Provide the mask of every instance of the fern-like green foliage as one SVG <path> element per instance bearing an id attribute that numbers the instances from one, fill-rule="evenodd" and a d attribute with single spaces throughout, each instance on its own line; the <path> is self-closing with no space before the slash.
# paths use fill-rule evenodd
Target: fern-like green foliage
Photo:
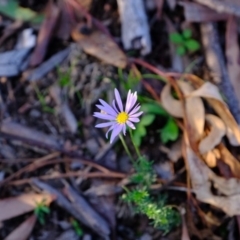
<path id="1" fill-rule="evenodd" d="M 150 192 L 150 188 L 151 184 L 155 182 L 156 176 L 153 171 L 152 163 L 145 158 L 141 157 L 135 162 L 134 166 L 136 173 L 131 177 L 131 181 L 138 184 L 137 187 L 130 190 L 126 188 L 126 193 L 122 197 L 124 201 L 128 203 L 133 205 L 135 212 L 140 214 L 144 214 L 151 220 L 154 227 L 161 229 L 164 233 L 168 233 L 172 228 L 180 223 L 180 217 L 177 211 L 174 210 L 172 206 L 166 205 L 166 197 L 164 196 L 161 197 L 160 202 L 151 197 Z"/>
<path id="2" fill-rule="evenodd" d="M 155 180 L 156 176 L 153 171 L 152 165 L 153 163 L 145 158 L 144 157 L 140 157 L 135 163 L 134 166 L 136 173 L 132 175 L 131 180 L 134 183 L 138 184 L 143 187 L 150 187 L 151 185 Z"/>

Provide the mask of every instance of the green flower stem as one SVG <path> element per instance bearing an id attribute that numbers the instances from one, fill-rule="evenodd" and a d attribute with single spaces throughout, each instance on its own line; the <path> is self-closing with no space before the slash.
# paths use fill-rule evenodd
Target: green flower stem
<path id="1" fill-rule="evenodd" d="M 133 130 L 129 129 L 131 140 L 133 144 L 138 157 L 139 158 L 141 158 L 142 157 L 139 149 L 135 143 L 133 137 L 132 131 Z"/>
<path id="2" fill-rule="evenodd" d="M 125 150 L 129 157 L 132 162 L 133 164 L 134 162 L 134 160 L 132 156 L 126 143 L 122 135 L 120 133 L 119 137 Z"/>

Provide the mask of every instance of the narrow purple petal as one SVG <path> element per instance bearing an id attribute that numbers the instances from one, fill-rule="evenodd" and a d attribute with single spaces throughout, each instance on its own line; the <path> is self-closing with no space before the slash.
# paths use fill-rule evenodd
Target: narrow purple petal
<path id="1" fill-rule="evenodd" d="M 140 105 L 136 105 L 129 113 L 129 115 L 134 114 L 138 111 L 139 111 L 139 110 L 141 106 Z"/>
<path id="2" fill-rule="evenodd" d="M 123 126 L 125 126 L 121 124 L 120 126 L 119 123 L 116 127 L 116 128 L 113 129 L 110 140 L 110 143 L 112 143 L 114 139 L 118 134 L 119 136 L 119 133 L 123 130 Z"/>
<path id="3" fill-rule="evenodd" d="M 94 112 L 94 115 L 93 116 L 101 119 L 110 120 L 115 120 L 115 117 L 105 114 L 100 113 L 98 112 Z"/>
<path id="4" fill-rule="evenodd" d="M 126 112 L 129 112 L 134 106 L 137 100 L 137 94 L 135 91 L 134 95 L 132 92 L 127 103 L 126 104 L 126 110 L 127 108 Z"/>
<path id="5" fill-rule="evenodd" d="M 140 121 L 139 118 L 131 117 L 130 116 L 129 121 L 134 122 L 139 122 Z"/>
<path id="6" fill-rule="evenodd" d="M 119 112 L 116 106 L 115 100 L 113 100 L 112 103 L 113 108 L 118 114 Z"/>
<path id="7" fill-rule="evenodd" d="M 108 140 L 108 133 L 113 130 L 116 126 L 116 124 L 115 124 L 111 126 L 106 133 L 106 135 L 105 135 Z"/>
<path id="8" fill-rule="evenodd" d="M 127 124 L 130 128 L 135 129 L 135 128 L 134 124 L 129 121 L 126 122 Z"/>
<path id="9" fill-rule="evenodd" d="M 113 116 L 116 117 L 117 113 L 116 114 L 112 107 L 111 108 L 106 106 L 98 105 L 96 105 L 99 109 L 107 113 L 108 114 Z"/>
<path id="10" fill-rule="evenodd" d="M 117 103 L 121 112 L 123 111 L 123 106 L 121 98 L 119 93 L 117 89 L 115 87 L 115 91 L 114 89 L 115 93 L 115 95 Z"/>
<path id="11" fill-rule="evenodd" d="M 138 112 L 140 113 L 133 114 L 129 114 L 130 117 L 133 118 L 131 117 L 136 118 L 143 114 L 143 112 Z"/>
<path id="12" fill-rule="evenodd" d="M 136 91 L 133 95 L 132 93 L 131 106 L 132 108 L 135 104 L 137 100 L 137 93 Z"/>
<path id="13" fill-rule="evenodd" d="M 126 112 L 128 113 L 129 109 L 129 106 L 131 94 L 131 90 L 129 90 L 128 93 L 126 102 L 125 111 Z"/>
<path id="14" fill-rule="evenodd" d="M 112 115 L 116 114 L 114 115 L 118 114 L 117 113 L 110 105 L 103 100 L 101 99 L 99 99 L 99 100 L 101 104 L 112 112 Z"/>
<path id="15" fill-rule="evenodd" d="M 101 123 L 96 125 L 95 127 L 98 128 L 102 128 L 106 127 L 111 126 L 116 123 L 114 122 L 104 122 L 106 123 Z"/>

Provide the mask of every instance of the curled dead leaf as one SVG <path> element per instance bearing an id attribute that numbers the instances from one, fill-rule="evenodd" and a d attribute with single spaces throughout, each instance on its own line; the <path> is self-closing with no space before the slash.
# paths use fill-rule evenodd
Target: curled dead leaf
<path id="1" fill-rule="evenodd" d="M 198 89 L 194 91 L 189 94 L 189 97 L 194 96 L 202 97 L 207 99 L 208 102 L 223 121 L 225 124 L 227 129 L 227 133 L 226 134 L 230 142 L 233 146 L 239 146 L 240 144 L 240 130 L 238 125 L 236 121 L 230 112 L 227 106 L 223 100 L 220 94 L 218 89 L 214 84 L 207 82 L 206 82 Z"/>
<path id="2" fill-rule="evenodd" d="M 240 163 L 231 153 L 223 144 L 220 144 L 218 147 L 220 153 L 220 157 L 223 162 L 224 162 L 229 166 L 234 177 L 240 178 Z"/>
<path id="3" fill-rule="evenodd" d="M 226 179 L 218 176 L 208 168 L 200 158 L 194 152 L 189 146 L 188 140 L 185 139 L 186 155 L 186 160 L 188 164 L 188 167 L 191 179 L 192 186 L 198 200 L 212 205 L 221 209 L 230 216 L 232 216 L 240 214 L 240 181 L 235 178 Z M 212 186 L 212 182 L 214 187 L 219 191 L 219 195 L 214 194 L 211 190 Z"/>
<path id="4" fill-rule="evenodd" d="M 185 100 L 186 116 L 190 129 L 190 133 L 191 137 L 195 142 L 201 139 L 202 136 L 204 131 L 204 125 L 205 119 L 204 114 L 205 116 L 205 111 L 203 103 L 201 98 L 199 97 L 193 96 L 195 97 L 187 98 Z M 190 83 L 182 81 L 177 81 L 178 84 L 185 97 L 189 95 L 194 89 L 190 84 Z"/>
<path id="5" fill-rule="evenodd" d="M 212 98 L 217 100 L 225 104 L 221 96 L 217 87 L 213 84 L 209 82 L 205 82 L 201 87 L 196 90 L 191 92 L 188 96 L 191 97 L 195 96 L 196 97 Z"/>
<path id="6" fill-rule="evenodd" d="M 178 118 L 182 118 L 183 116 L 183 107 L 180 101 L 173 98 L 173 97 L 171 94 L 171 86 L 168 82 L 164 87 L 161 93 L 161 101 L 162 105 L 166 110 L 167 112 L 173 116 Z"/>
<path id="7" fill-rule="evenodd" d="M 222 120 L 218 117 L 211 114 L 206 114 L 206 120 L 211 127 L 210 133 L 203 139 L 201 141 L 199 144 L 199 152 L 202 154 L 204 154 L 210 151 L 217 145 L 221 142 L 222 137 L 224 136 L 226 132 L 226 128 L 225 125 Z"/>
<path id="8" fill-rule="evenodd" d="M 217 163 L 217 160 L 215 154 L 211 151 L 208 152 L 203 155 L 203 157 L 207 165 L 212 168 L 215 167 L 216 167 Z"/>

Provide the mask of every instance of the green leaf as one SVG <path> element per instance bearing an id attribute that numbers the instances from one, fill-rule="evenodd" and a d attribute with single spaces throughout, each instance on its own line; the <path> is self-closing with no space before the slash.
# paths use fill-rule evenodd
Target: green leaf
<path id="1" fill-rule="evenodd" d="M 17 1 L 15 0 L 7 0 L 9 1 L 4 1 L 1 3 L 0 4 L 0 13 L 10 18 L 17 20 L 26 21 L 30 21 L 34 23 L 41 23 L 43 20 L 43 16 L 38 14 L 30 9 L 21 7 L 19 6 Z"/>
<path id="2" fill-rule="evenodd" d="M 140 125 L 145 126 L 147 126 L 151 124 L 154 120 L 155 119 L 155 115 L 151 114 L 146 114 L 141 118 L 140 123 Z"/>
<path id="3" fill-rule="evenodd" d="M 142 125 L 138 124 L 140 125 L 136 128 L 135 132 L 140 136 L 143 137 L 146 135 L 146 128 Z"/>
<path id="4" fill-rule="evenodd" d="M 133 133 L 133 140 L 136 146 L 139 147 L 141 145 L 141 141 L 142 137 L 144 137 L 146 135 L 146 131 L 145 127 L 140 124 L 138 124 L 134 132 Z"/>
<path id="5" fill-rule="evenodd" d="M 170 40 L 171 42 L 176 44 L 180 44 L 184 42 L 184 40 L 181 34 L 177 33 L 170 33 Z"/>
<path id="6" fill-rule="evenodd" d="M 161 139 L 163 143 L 166 143 L 171 140 L 171 141 L 175 141 L 178 137 L 179 133 L 179 129 L 176 123 L 173 118 L 169 118 L 168 122 L 167 123 L 164 127 L 164 128 L 161 129 L 160 134 Z"/>
<path id="7" fill-rule="evenodd" d="M 183 37 L 186 39 L 187 39 L 191 38 L 192 34 L 192 31 L 189 29 L 185 29 L 182 33 Z"/>
<path id="8" fill-rule="evenodd" d="M 139 147 L 141 144 L 142 136 L 137 133 L 135 129 L 133 136 L 133 140 L 136 146 Z"/>
<path id="9" fill-rule="evenodd" d="M 195 41 L 197 40 L 191 39 L 189 41 L 188 39 L 185 43 L 186 48 L 190 51 L 192 52 L 196 51 L 200 49 L 200 45 L 199 42 Z"/>
<path id="10" fill-rule="evenodd" d="M 183 56 L 186 52 L 186 51 L 184 46 L 181 46 L 177 47 L 176 51 L 178 55 Z"/>
<path id="11" fill-rule="evenodd" d="M 83 236 L 83 231 L 78 222 L 79 221 L 73 220 L 72 223 L 72 225 L 76 233 L 79 237 Z"/>
<path id="12" fill-rule="evenodd" d="M 50 211 L 49 207 L 45 206 L 43 206 L 39 209 L 43 212 L 49 214 L 50 212 Z"/>
<path id="13" fill-rule="evenodd" d="M 163 77 L 156 74 L 142 74 L 142 78 L 147 79 L 155 79 L 160 80 L 164 82 L 167 82 L 167 79 Z"/>
<path id="14" fill-rule="evenodd" d="M 168 114 L 165 109 L 164 110 L 162 106 L 158 104 L 153 102 L 154 103 L 146 103 L 142 104 L 141 109 L 144 113 L 158 114 L 159 115 L 164 116 L 168 116 Z"/>

